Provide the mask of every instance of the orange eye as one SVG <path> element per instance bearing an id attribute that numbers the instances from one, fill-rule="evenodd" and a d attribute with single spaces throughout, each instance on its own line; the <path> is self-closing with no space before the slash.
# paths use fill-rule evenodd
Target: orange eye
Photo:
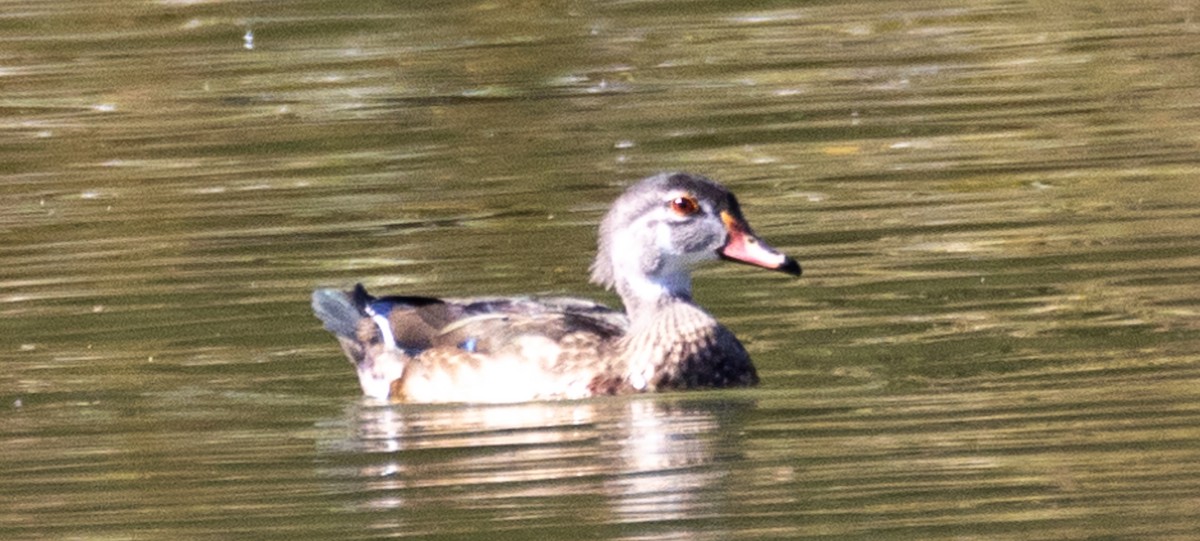
<path id="1" fill-rule="evenodd" d="M 669 206 L 673 212 L 680 216 L 689 216 L 697 213 L 700 209 L 699 205 L 695 198 L 688 196 L 682 196 L 674 199 L 669 202 Z"/>

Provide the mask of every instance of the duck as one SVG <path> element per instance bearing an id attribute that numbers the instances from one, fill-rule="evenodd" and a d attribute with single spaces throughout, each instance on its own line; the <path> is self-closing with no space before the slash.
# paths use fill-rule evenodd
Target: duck
<path id="1" fill-rule="evenodd" d="M 336 338 L 356 371 L 364 395 L 373 399 L 411 403 L 500 403 L 582 399 L 597 396 L 709 388 L 747 387 L 758 384 L 759 377 L 747 351 L 735 335 L 692 299 L 692 270 L 708 261 L 727 260 L 799 276 L 802 269 L 795 259 L 768 245 L 753 232 L 732 192 L 707 177 L 681 172 L 655 174 L 629 186 L 613 203 L 600 223 L 596 257 L 590 268 L 591 282 L 614 292 L 621 298 L 623 312 L 591 300 L 568 297 L 497 297 L 441 298 L 418 296 L 372 296 L 361 283 L 349 290 L 322 288 L 312 292 L 313 313 Z"/>

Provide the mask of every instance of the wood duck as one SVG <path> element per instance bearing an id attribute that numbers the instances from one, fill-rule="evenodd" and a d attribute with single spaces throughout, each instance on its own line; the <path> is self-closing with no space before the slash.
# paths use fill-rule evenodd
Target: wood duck
<path id="1" fill-rule="evenodd" d="M 351 291 L 318 288 L 311 299 L 315 314 L 337 338 L 356 369 L 364 395 L 405 402 L 514 402 L 694 388 L 756 385 L 759 378 L 746 350 L 732 333 L 692 300 L 690 271 L 698 264 L 721 258 L 800 276 L 799 263 L 759 240 L 746 222 L 732 193 L 711 179 L 684 173 L 663 173 L 635 183 L 616 200 L 600 225 L 597 257 L 591 267 L 591 282 L 616 291 L 624 302 L 625 314 L 588 300 L 569 298 L 435 298 L 408 296 L 372 297 L 360 283 Z"/>

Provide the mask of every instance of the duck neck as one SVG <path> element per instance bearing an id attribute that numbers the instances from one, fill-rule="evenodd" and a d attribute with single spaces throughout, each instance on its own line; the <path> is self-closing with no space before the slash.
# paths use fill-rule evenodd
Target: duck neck
<path id="1" fill-rule="evenodd" d="M 644 327 L 652 322 L 658 314 L 675 303 L 693 304 L 691 293 L 691 283 L 689 275 L 682 273 L 672 275 L 651 277 L 643 276 L 620 282 L 616 288 L 621 298 L 632 327 L 636 328 Z"/>

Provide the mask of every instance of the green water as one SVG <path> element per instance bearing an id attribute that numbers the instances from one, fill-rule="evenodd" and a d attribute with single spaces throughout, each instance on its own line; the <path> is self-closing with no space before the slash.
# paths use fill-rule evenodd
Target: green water
<path id="1" fill-rule="evenodd" d="M 0 28 L 0 539 L 818 539 L 931 540 L 1193 539 L 1200 528 L 1200 128 L 1200 12 L 1188 2 L 444 2 L 48 2 L 6 3 Z M 433 295 L 544 293 L 616 299 L 586 283 L 598 218 L 624 185 L 662 169 L 710 175 L 733 188 L 759 235 L 799 259 L 807 272 L 798 280 L 735 265 L 708 267 L 696 276 L 697 299 L 743 338 L 764 382 L 757 389 L 508 406 L 390 407 L 362 400 L 352 370 L 307 307 L 311 288 L 363 283 L 381 292 Z"/>

